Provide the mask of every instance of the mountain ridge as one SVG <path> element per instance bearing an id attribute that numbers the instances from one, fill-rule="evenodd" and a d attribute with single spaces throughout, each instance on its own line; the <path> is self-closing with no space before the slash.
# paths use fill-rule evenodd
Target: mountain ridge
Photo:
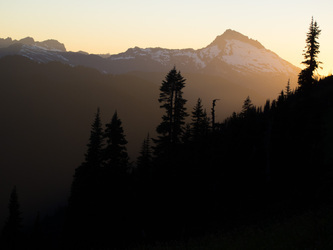
<path id="1" fill-rule="evenodd" d="M 263 72 L 293 74 L 300 69 L 280 57 L 275 53 L 265 48 L 261 43 L 256 40 L 251 39 L 244 35 L 234 30 L 228 29 L 221 35 L 216 37 L 214 41 L 207 46 L 196 50 L 191 48 L 185 49 L 147 48 L 140 48 L 138 47 L 130 48 L 124 52 L 110 56 L 108 59 L 114 61 L 126 61 L 138 59 L 152 60 L 163 65 L 168 65 L 169 67 L 178 62 L 183 67 L 189 66 L 196 70 L 203 70 L 213 59 L 217 58 L 229 65 L 233 66 L 234 70 L 239 72 L 244 72 L 244 69 L 250 69 L 250 73 Z M 242 51 L 236 55 L 234 54 L 240 51 Z"/>
<path id="2" fill-rule="evenodd" d="M 171 49 L 156 47 L 141 48 L 137 47 L 130 48 L 123 52 L 116 54 L 108 55 L 96 55 L 80 51 L 76 52 L 68 52 L 63 44 L 53 39 L 40 42 L 36 42 L 33 38 L 27 37 L 17 41 L 10 38 L 4 39 L 0 39 L 0 57 L 10 54 L 17 54 L 25 56 L 37 61 L 44 62 L 56 60 L 73 65 L 82 65 L 96 68 L 102 72 L 116 74 L 139 70 L 137 69 L 141 67 L 135 66 L 143 61 L 149 64 L 149 61 L 160 64 L 160 68 L 169 67 L 173 65 L 178 65 L 185 68 L 185 71 L 192 71 L 203 70 L 216 58 L 232 66 L 233 70 L 247 74 L 246 70 L 250 73 L 263 72 L 293 74 L 300 69 L 280 57 L 275 53 L 267 49 L 258 41 L 250 38 L 232 29 L 227 29 L 223 34 L 216 37 L 213 42 L 203 48 L 195 50 L 191 48 L 183 49 Z M 91 56 L 100 56 L 98 65 L 103 64 L 105 66 L 100 66 L 89 63 Z M 11 50 L 5 49 L 16 44 L 23 44 L 22 49 Z M 120 70 L 117 63 L 126 64 L 126 70 L 122 66 Z M 151 70 L 147 65 L 145 72 Z M 80 63 L 74 59 L 80 57 Z"/>
<path id="3" fill-rule="evenodd" d="M 27 38 L 17 41 L 10 38 L 4 39 L 0 39 L 0 58 L 9 55 L 20 55 L 41 63 L 56 61 L 73 66 L 83 66 L 96 69 L 103 73 L 116 75 L 134 72 L 161 72 L 164 74 L 175 66 L 183 73 L 211 75 L 222 77 L 232 84 L 241 85 L 256 91 L 262 96 L 269 98 L 275 98 L 290 78 L 291 88 L 295 88 L 297 84 L 297 80 L 300 69 L 280 57 L 275 53 L 267 49 L 258 41 L 250 38 L 234 30 L 228 29 L 223 34 L 216 37 L 210 44 L 200 49 L 169 49 L 156 47 L 154 48 L 143 48 L 135 47 L 127 49 L 125 52 L 111 55 L 101 55 L 91 54 L 81 51 L 78 52 L 66 51 L 64 45 L 55 40 L 47 40 L 43 42 L 35 42 L 33 38 Z M 5 48 L 5 44 L 11 45 Z M 60 47 L 63 49 L 56 49 Z"/>
<path id="4" fill-rule="evenodd" d="M 5 39 L 0 38 L 0 48 L 5 48 L 10 46 L 20 44 L 18 45 L 23 45 L 34 46 L 46 49 L 46 50 L 66 52 L 67 51 L 64 44 L 54 39 L 49 39 L 39 42 L 40 41 L 35 41 L 34 38 L 30 37 L 26 37 L 22 39 L 18 40 L 11 40 L 13 39 L 9 37 Z"/>

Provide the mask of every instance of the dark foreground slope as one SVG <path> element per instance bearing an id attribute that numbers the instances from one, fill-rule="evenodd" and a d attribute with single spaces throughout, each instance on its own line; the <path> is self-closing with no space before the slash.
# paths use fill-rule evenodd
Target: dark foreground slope
<path id="1" fill-rule="evenodd" d="M 280 95 L 277 100 L 258 108 L 248 105 L 217 126 L 217 130 L 202 137 L 189 140 L 174 147 L 166 154 L 159 155 L 150 166 L 152 171 L 135 172 L 129 176 L 126 200 L 130 205 L 130 214 L 122 212 L 121 216 L 100 213 L 95 216 L 103 220 L 105 215 L 125 219 L 129 226 L 120 232 L 121 246 L 170 240 L 191 238 L 219 230 L 228 232 L 233 228 L 272 220 L 278 222 L 308 211 L 314 212 L 321 211 L 332 204 L 333 182 L 332 174 L 333 124 L 333 78 L 329 77 L 312 86 L 310 90 Z M 104 123 L 109 120 L 116 108 L 123 123 L 127 140 L 141 144 L 143 138 L 157 126 L 161 116 L 157 99 L 161 79 L 156 83 L 158 76 L 125 75 L 121 76 L 104 75 L 92 69 L 67 66 L 59 63 L 39 64 L 22 57 L 8 57 L 0 61 L 1 79 L 0 92 L 2 104 L 0 108 L 3 121 L 0 125 L 1 178 L 1 213 L 6 215 L 6 206 L 11 188 L 16 184 L 25 218 L 39 210 L 54 209 L 58 203 L 65 206 L 74 170 L 82 161 L 89 135 L 89 130 L 93 115 L 100 106 Z M 202 94 L 215 98 L 216 93 L 229 94 L 216 87 L 221 79 L 189 76 L 185 91 L 191 94 L 189 106 Z M 100 243 L 111 248 L 116 240 L 107 231 L 102 230 L 107 240 Z M 236 93 L 235 98 L 246 93 L 242 100 L 250 93 L 238 86 L 230 88 L 230 93 Z M 205 80 L 205 89 L 199 88 L 199 82 Z M 94 233 L 95 228 L 80 228 Z M 49 250 L 52 243 L 48 241 L 46 245 Z M 109 202 L 107 192 L 104 199 Z M 213 93 L 208 95 L 210 88 Z M 82 239 L 83 246 L 86 239 Z"/>
<path id="2" fill-rule="evenodd" d="M 87 223 L 78 229 L 90 236 L 82 239 L 81 235 L 68 234 L 83 245 L 89 243 L 95 246 L 112 247 L 125 247 L 139 245 L 144 249 L 158 241 L 168 246 L 211 249 L 215 247 L 230 249 L 261 249 L 279 247 L 285 249 L 313 247 L 328 247 L 332 245 L 329 236 L 332 224 L 332 214 L 330 210 L 333 204 L 332 138 L 333 78 L 329 77 L 306 89 L 281 94 L 276 101 L 266 103 L 264 107 L 256 107 L 245 101 L 242 111 L 234 114 L 223 123 L 217 125 L 215 130 L 198 137 L 190 137 L 183 143 L 169 142 L 152 162 L 147 161 L 128 178 L 128 188 L 115 191 L 127 198 L 129 210 L 114 213 L 111 209 L 102 213 L 94 213 L 98 227 L 90 227 Z M 108 198 L 96 201 L 98 211 L 102 204 L 121 205 Z M 201 236 L 212 234 L 217 231 L 221 231 L 222 239 L 212 236 L 213 243 Z M 100 192 L 106 197 L 109 191 L 105 189 Z M 270 243 L 268 239 L 274 240 L 275 234 L 277 238 L 275 244 Z M 113 218 L 121 218 L 116 225 Z M 83 214 L 82 220 L 88 220 Z M 301 234 L 295 234 L 292 228 Z M 102 227 L 106 221 L 108 226 Z M 70 246 L 70 240 L 65 245 Z"/>
<path id="3" fill-rule="evenodd" d="M 155 187 L 157 199 L 148 206 L 156 204 L 158 222 L 151 233 L 161 232 L 159 244 L 147 244 L 152 249 L 303 249 L 311 248 L 330 249 L 333 245 L 331 238 L 333 219 L 332 209 L 333 205 L 333 106 L 333 78 L 332 76 L 318 82 L 309 89 L 282 95 L 275 102 L 267 103 L 263 108 L 245 107 L 243 112 L 234 115 L 226 120 L 214 134 L 183 144 L 176 153 L 171 153 L 175 157 L 168 162 L 162 161 L 157 164 L 159 168 L 156 177 Z M 141 249 L 148 248 L 145 244 Z M 174 241 L 169 239 L 179 239 Z"/>
<path id="4" fill-rule="evenodd" d="M 116 109 L 123 122 L 129 144 L 129 150 L 132 155 L 145 136 L 152 128 L 151 118 L 159 116 L 159 110 L 157 105 L 158 85 L 132 76 L 118 76 L 104 75 L 96 70 L 82 67 L 72 67 L 55 62 L 47 64 L 39 64 L 22 57 L 9 57 L 1 60 L 0 65 L 1 77 L 0 90 L 1 108 L 0 142 L 1 190 L 0 196 L 1 226 L 7 211 L 7 207 L 10 191 L 16 184 L 18 191 L 25 220 L 38 211 L 43 212 L 47 209 L 53 209 L 59 204 L 66 204 L 69 193 L 69 189 L 75 169 L 83 159 L 93 115 L 99 106 L 102 113 L 103 123 L 109 122 Z"/>
<path id="5" fill-rule="evenodd" d="M 46 209 L 52 209 L 59 204 L 65 204 L 67 200 L 74 170 L 83 160 L 92 119 L 98 106 L 101 110 L 103 123 L 109 122 L 116 109 L 123 124 L 126 137 L 129 142 L 127 146 L 132 161 L 134 161 L 141 145 L 148 132 L 153 138 L 156 127 L 160 121 L 162 114 L 158 104 L 159 88 L 166 72 L 156 73 L 135 73 L 124 75 L 109 75 L 103 74 L 96 70 L 84 67 L 72 67 L 58 62 L 42 63 L 33 62 L 26 58 L 18 56 L 13 56 L 0 59 L 0 95 L 1 103 L 0 144 L 1 185 L 0 202 L 0 225 L 2 225 L 4 217 L 7 212 L 7 204 L 10 191 L 16 184 L 26 220 L 39 210 L 43 213 Z M 186 91 L 187 107 L 190 112 L 197 99 L 201 97 L 209 113 L 211 101 L 216 98 L 222 98 L 221 103 L 216 109 L 217 120 L 221 121 L 235 110 L 240 110 L 242 102 L 248 94 L 257 103 L 261 103 L 265 100 L 247 88 L 231 83 L 220 77 L 195 74 L 185 75 L 186 80 Z"/>

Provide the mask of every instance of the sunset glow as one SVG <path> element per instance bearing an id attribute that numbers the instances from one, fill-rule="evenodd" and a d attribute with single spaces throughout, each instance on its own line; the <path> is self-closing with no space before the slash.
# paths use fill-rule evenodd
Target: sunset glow
<path id="1" fill-rule="evenodd" d="M 0 5 L 0 143 L 0 249 L 157 249 L 282 249 L 331 248 L 333 233 L 333 74 L 333 0 L 228 0 L 48 0 L 1 0 Z"/>
<path id="2" fill-rule="evenodd" d="M 49 39 L 55 39 L 64 44 L 68 51 L 83 51 L 104 54 L 109 53 L 114 54 L 126 51 L 129 47 L 161 47 L 173 49 L 190 48 L 198 49 L 207 46 L 214 38 L 230 28 L 260 42 L 266 47 L 297 66 L 302 67 L 300 63 L 303 59 L 302 52 L 305 45 L 305 38 L 312 15 L 320 26 L 322 33 L 319 39 L 321 52 L 319 58 L 323 63 L 323 69 L 318 72 L 324 75 L 332 73 L 333 65 L 333 50 L 331 45 L 333 40 L 333 32 L 331 12 L 333 6 L 333 2 L 328 0 L 310 1 L 250 1 L 238 0 L 231 2 L 210 0 L 206 1 L 174 1 L 153 1 L 149 0 L 139 1 L 130 0 L 118 1 L 108 1 L 104 0 L 94 1 L 85 0 L 81 1 L 73 0 L 44 1 L 36 0 L 31 1 L 15 0 L 0 2 L 0 38 L 20 39 L 29 36 L 38 41 Z"/>

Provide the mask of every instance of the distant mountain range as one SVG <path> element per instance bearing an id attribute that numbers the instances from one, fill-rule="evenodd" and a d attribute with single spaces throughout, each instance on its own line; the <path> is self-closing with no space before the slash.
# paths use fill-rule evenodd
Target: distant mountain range
<path id="1" fill-rule="evenodd" d="M 2 102 L 0 110 L 4 122 L 0 124 L 0 163 L 6 176 L 0 196 L 0 215 L 6 215 L 9 192 L 14 185 L 18 185 L 20 200 L 24 206 L 25 216 L 34 216 L 37 208 L 43 212 L 59 203 L 64 204 L 75 168 L 82 162 L 89 136 L 90 126 L 95 112 L 100 106 L 104 124 L 109 121 L 116 109 L 123 122 L 129 153 L 133 162 L 148 132 L 153 139 L 156 135 L 155 130 L 164 112 L 158 107 L 159 86 L 170 69 L 175 66 L 187 80 L 183 95 L 188 101 L 186 106 L 190 114 L 199 96 L 209 115 L 213 99 L 220 99 L 216 107 L 216 121 L 221 122 L 234 111 L 239 112 L 246 97 L 250 96 L 255 105 L 264 105 L 266 98 L 274 99 L 286 85 L 290 77 L 292 86 L 296 85 L 299 69 L 265 48 L 260 43 L 232 30 L 228 30 L 206 47 L 198 50 L 190 49 L 174 50 L 158 48 L 132 48 L 123 53 L 115 55 L 94 55 L 83 52 L 68 52 L 64 45 L 55 40 L 36 42 L 32 37 L 20 40 L 0 39 L 0 98 Z M 39 208 L 37 204 L 47 204 L 43 207 Z M 0 226 L 4 218 L 0 217 Z"/>
<path id="2" fill-rule="evenodd" d="M 27 37 L 20 40 L 12 40 L 11 38 L 1 39 L 0 40 L 0 47 L 1 49 L 6 48 L 10 49 L 11 48 L 22 48 L 22 46 L 25 48 L 29 47 L 32 49 L 42 48 L 44 50 L 55 51 L 62 52 L 66 52 L 66 49 L 64 45 L 56 40 L 51 39 L 41 42 L 36 42 L 33 38 L 29 37 Z M 26 56 L 28 55 L 27 53 Z"/>
<path id="3" fill-rule="evenodd" d="M 134 71 L 155 72 L 166 72 L 175 65 L 184 72 L 211 74 L 227 77 L 239 74 L 246 76 L 249 75 L 266 73 L 291 77 L 298 74 L 300 69 L 279 57 L 278 55 L 268 50 L 261 44 L 257 41 L 251 39 L 235 31 L 229 29 L 219 36 L 210 44 L 204 48 L 196 50 L 192 49 L 141 48 L 137 47 L 129 49 L 125 52 L 113 55 L 95 55 L 84 52 L 68 52 L 63 44 L 55 40 L 48 40 L 41 42 L 35 42 L 33 38 L 28 37 L 17 41 L 10 38 L 4 39 L 0 39 L 0 57 L 7 55 L 21 55 L 29 58 L 35 61 L 41 62 L 58 61 L 75 66 L 80 65 L 95 68 L 104 73 L 120 74 Z"/>
<path id="4" fill-rule="evenodd" d="M 222 35 L 217 37 L 211 44 L 204 48 L 196 50 L 192 49 L 188 49 L 174 50 L 158 48 L 148 48 L 144 49 L 136 47 L 127 50 L 126 52 L 108 57 L 110 67 L 109 72 L 115 73 L 136 70 L 147 70 L 146 64 L 155 70 L 161 70 L 165 68 L 169 68 L 176 65 L 187 72 L 206 73 L 224 76 L 232 71 L 240 73 L 244 75 L 254 73 L 270 73 L 291 75 L 299 71 L 299 69 L 281 58 L 274 53 L 266 49 L 257 41 L 255 41 L 235 31 L 228 30 Z M 121 68 L 119 64 L 125 65 Z"/>

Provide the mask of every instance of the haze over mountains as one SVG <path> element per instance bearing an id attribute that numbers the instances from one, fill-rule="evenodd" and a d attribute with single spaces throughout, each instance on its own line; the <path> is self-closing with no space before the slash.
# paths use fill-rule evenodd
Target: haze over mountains
<path id="1" fill-rule="evenodd" d="M 55 40 L 36 42 L 32 37 L 20 40 L 0 39 L 0 68 L 1 78 L 0 87 L 1 111 L 3 122 L 0 126 L 1 155 L 0 164 L 6 176 L 0 197 L 0 214 L 6 214 L 9 193 L 13 185 L 17 185 L 22 205 L 22 210 L 31 215 L 37 210 L 45 211 L 46 207 L 54 208 L 57 203 L 65 204 L 74 170 L 83 159 L 89 134 L 90 126 L 95 112 L 99 106 L 104 123 L 109 121 L 116 109 L 123 123 L 132 162 L 134 161 L 143 140 L 148 133 L 153 137 L 162 114 L 159 108 L 158 98 L 160 85 L 166 74 L 175 66 L 187 80 L 183 95 L 187 100 L 187 112 L 191 112 L 198 97 L 202 98 L 204 107 L 209 115 L 212 99 L 221 99 L 216 106 L 216 121 L 221 122 L 234 111 L 239 111 L 248 94 L 256 105 L 263 105 L 266 99 L 274 99 L 285 86 L 290 78 L 292 87 L 296 86 L 296 80 L 300 69 L 287 62 L 274 53 L 264 48 L 260 43 L 232 30 L 228 30 L 206 47 L 198 50 L 190 49 L 175 50 L 158 48 L 130 48 L 125 52 L 115 55 L 94 55 L 81 52 L 68 52 L 64 45 Z M 36 204 L 41 201 L 44 207 L 36 208 Z"/>
<path id="2" fill-rule="evenodd" d="M 279 77 L 284 76 L 288 78 L 292 78 L 300 72 L 298 68 L 281 58 L 273 52 L 268 50 L 257 41 L 251 39 L 233 30 L 227 30 L 210 44 L 204 48 L 196 50 L 190 49 L 137 48 L 139 47 L 129 49 L 125 52 L 113 55 L 94 55 L 83 52 L 67 52 L 64 45 L 55 40 L 49 40 L 42 42 L 36 42 L 31 38 L 27 38 L 20 40 L 0 39 L 0 57 L 13 54 L 25 56 L 35 61 L 40 62 L 59 61 L 74 66 L 79 65 L 96 68 L 103 73 L 120 74 L 137 71 L 144 72 L 166 72 L 175 65 L 183 72 L 209 74 L 220 76 L 229 79 L 235 78 L 234 82 L 239 82 L 239 77 L 251 77 L 261 74 L 269 74 Z"/>

